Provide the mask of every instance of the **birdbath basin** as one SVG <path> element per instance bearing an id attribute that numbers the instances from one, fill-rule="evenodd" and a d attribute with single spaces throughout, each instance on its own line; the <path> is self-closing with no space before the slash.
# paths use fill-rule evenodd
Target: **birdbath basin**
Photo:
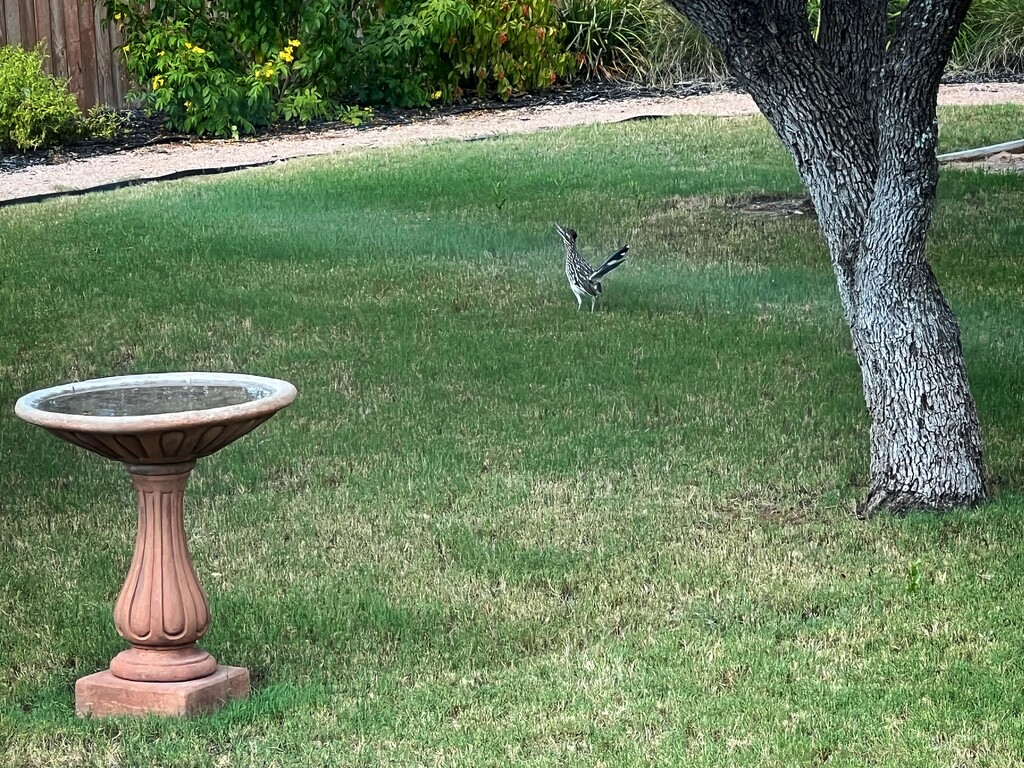
<path id="1" fill-rule="evenodd" d="M 122 462 L 133 479 L 137 498 L 138 526 L 133 559 L 113 612 L 116 631 L 132 646 L 112 659 L 110 669 L 82 678 L 76 682 L 76 711 L 81 715 L 167 714 L 188 715 L 213 709 L 230 699 L 249 695 L 248 670 L 221 665 L 195 642 L 207 632 L 210 619 L 207 599 L 200 585 L 188 549 L 183 517 L 183 500 L 186 483 L 197 460 L 215 452 L 250 432 L 294 400 L 297 389 L 284 380 L 230 373 L 167 373 L 97 379 L 39 390 L 19 398 L 14 409 L 20 418 L 105 458 Z"/>

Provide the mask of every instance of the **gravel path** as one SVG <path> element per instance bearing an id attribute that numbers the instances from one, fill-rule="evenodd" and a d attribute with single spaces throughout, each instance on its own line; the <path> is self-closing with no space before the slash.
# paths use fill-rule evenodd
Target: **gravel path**
<path id="1" fill-rule="evenodd" d="M 358 129 L 346 128 L 290 136 L 235 141 L 205 140 L 192 143 L 164 144 L 50 165 L 38 165 L 0 174 L 0 202 L 33 196 L 89 189 L 99 186 L 198 170 L 273 162 L 299 157 L 332 153 L 363 151 L 369 148 L 415 143 L 422 144 L 443 139 L 473 139 L 585 124 L 615 122 L 643 116 L 699 115 L 736 116 L 757 114 L 757 108 L 746 94 L 723 92 L 686 97 L 644 98 L 538 106 L 501 110 L 482 110 L 399 125 Z M 1024 83 L 983 83 L 941 86 L 939 104 L 965 104 L 1024 103 Z"/>

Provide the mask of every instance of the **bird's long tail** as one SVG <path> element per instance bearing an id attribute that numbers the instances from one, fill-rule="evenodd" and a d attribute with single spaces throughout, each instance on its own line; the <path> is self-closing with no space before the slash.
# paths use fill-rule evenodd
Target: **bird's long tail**
<path id="1" fill-rule="evenodd" d="M 625 261 L 630 246 L 626 245 L 614 253 L 598 268 L 595 271 L 591 277 L 591 280 L 596 280 L 608 273 L 620 265 Z"/>

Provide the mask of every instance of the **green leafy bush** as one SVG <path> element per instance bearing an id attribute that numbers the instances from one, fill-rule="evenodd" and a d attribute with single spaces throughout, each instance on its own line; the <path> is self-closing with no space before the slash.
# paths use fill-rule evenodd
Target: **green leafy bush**
<path id="1" fill-rule="evenodd" d="M 421 52 L 423 70 L 433 98 L 451 100 L 461 95 L 464 89 L 471 88 L 481 96 L 492 92 L 506 100 L 514 93 L 548 87 L 574 68 L 573 58 L 560 42 L 563 30 L 552 0 L 427 0 L 420 7 L 411 28 Z"/>
<path id="2" fill-rule="evenodd" d="M 214 5 L 197 0 L 109 0 L 107 18 L 121 28 L 128 71 L 138 86 L 137 96 L 144 107 L 161 113 L 173 129 L 202 134 L 225 135 L 248 133 L 276 120 L 359 119 L 364 115 L 347 104 L 412 106 L 458 98 L 466 90 L 508 98 L 512 93 L 546 87 L 576 67 L 561 42 L 562 30 L 552 0 L 260 0 L 222 0 Z"/>
<path id="3" fill-rule="evenodd" d="M 39 45 L 33 51 L 11 46 L 2 46 L 0 50 L 0 149 L 22 151 L 46 147 L 66 142 L 78 137 L 83 129 L 81 114 L 74 97 L 68 92 L 66 80 L 60 80 L 46 74 L 43 68 L 44 57 Z"/>
<path id="4" fill-rule="evenodd" d="M 237 136 L 279 120 L 307 121 L 323 118 L 359 121 L 363 114 L 327 97 L 318 79 L 325 52 L 320 44 L 309 55 L 301 34 L 308 20 L 317 33 L 311 36 L 321 44 L 327 39 L 322 28 L 339 4 L 333 0 L 302 3 L 267 0 L 256 2 L 229 0 L 212 5 L 195 0 L 112 0 L 107 5 L 109 19 L 121 27 L 127 69 L 139 89 L 136 94 L 143 106 L 163 115 L 169 128 L 202 135 Z"/>
<path id="5" fill-rule="evenodd" d="M 306 0 L 302 5 L 300 25 L 301 37 L 306 44 L 302 61 L 306 78 L 321 87 L 330 101 L 368 105 L 418 106 L 427 103 L 429 97 L 424 75 L 419 66 L 419 44 L 415 26 L 416 0 L 382 0 L 378 2 L 363 0 Z"/>

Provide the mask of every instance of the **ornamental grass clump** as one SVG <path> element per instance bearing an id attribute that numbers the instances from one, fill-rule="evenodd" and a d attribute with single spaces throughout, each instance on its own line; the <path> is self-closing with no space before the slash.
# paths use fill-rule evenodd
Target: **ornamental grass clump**
<path id="1" fill-rule="evenodd" d="M 1000 74 L 1024 74 L 1024 0 L 975 0 L 972 4 L 953 49 L 949 68 L 961 71 Z"/>
<path id="2" fill-rule="evenodd" d="M 560 19 L 566 28 L 566 48 L 577 60 L 580 75 L 583 79 L 640 82 L 655 85 L 665 85 L 695 77 L 717 79 L 724 77 L 726 72 L 721 56 L 689 21 L 657 0 L 560 0 L 558 7 Z"/>

